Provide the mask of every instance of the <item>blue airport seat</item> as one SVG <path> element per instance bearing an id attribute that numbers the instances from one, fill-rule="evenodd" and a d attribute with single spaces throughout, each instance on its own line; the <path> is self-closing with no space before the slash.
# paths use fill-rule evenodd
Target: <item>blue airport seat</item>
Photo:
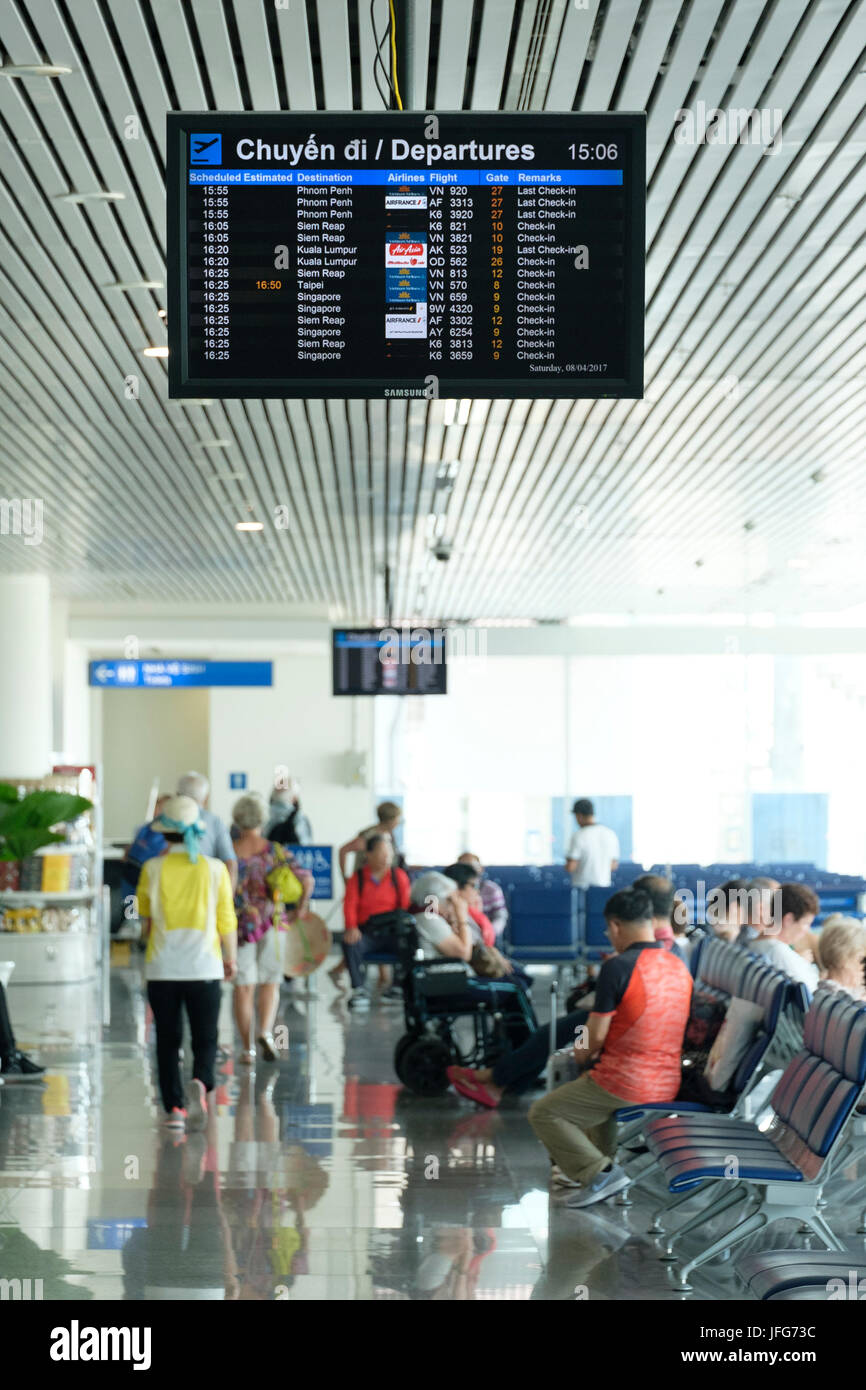
<path id="1" fill-rule="evenodd" d="M 866 1278 L 866 1261 L 862 1245 L 858 1248 L 840 1251 L 789 1249 L 753 1252 L 743 1257 L 737 1266 L 737 1272 L 754 1298 L 764 1301 L 827 1301 L 832 1296 L 859 1299 L 859 1280 Z M 841 1281 L 846 1293 L 840 1293 L 838 1282 L 828 1289 L 831 1280 Z"/>
<path id="2" fill-rule="evenodd" d="M 612 954 L 613 949 L 606 931 L 607 925 L 603 910 L 606 903 L 611 894 L 611 888 L 591 887 L 584 891 L 584 912 L 580 942 L 580 954 L 585 963 L 595 963 L 601 960 L 604 956 Z"/>
<path id="3" fill-rule="evenodd" d="M 802 1048 L 784 1070 L 771 1098 L 773 1121 L 764 1131 L 753 1122 L 726 1116 L 676 1115 L 652 1121 L 645 1128 L 647 1145 L 673 1193 L 683 1193 L 709 1182 L 722 1185 L 697 1216 L 680 1227 L 671 1239 L 665 1258 L 670 1258 L 673 1241 L 739 1202 L 757 1198 L 757 1208 L 681 1267 L 680 1286 L 686 1288 L 690 1272 L 768 1225 L 787 1218 L 805 1223 L 832 1251 L 844 1249 L 818 1208 L 837 1148 L 841 1147 L 866 1081 L 866 1005 L 841 992 L 819 991 L 806 1014 Z"/>
<path id="4" fill-rule="evenodd" d="M 580 909 L 579 893 L 567 878 L 562 886 L 556 887 L 533 883 L 513 885 L 508 896 L 509 921 L 506 930 L 506 944 L 508 955 L 515 960 L 530 963 L 573 962 L 577 956 Z"/>
<path id="5" fill-rule="evenodd" d="M 717 939 L 706 939 L 701 942 L 695 972 L 693 1003 L 708 998 L 727 1004 L 734 996 L 759 1005 L 764 1011 L 760 1025 L 730 1083 L 727 1094 L 730 1098 L 727 1113 L 735 1116 L 742 1109 L 741 1103 L 762 1071 L 767 1054 L 772 1044 L 784 1010 L 789 1006 L 800 1005 L 801 987 L 761 958 L 734 945 Z M 685 1109 L 712 1117 L 722 1112 L 708 1104 L 671 1101 L 628 1105 L 616 1112 L 616 1118 L 623 1122 L 632 1122 L 644 1115 L 674 1115 Z"/>
<path id="6" fill-rule="evenodd" d="M 365 953 L 363 957 L 363 965 L 374 964 L 395 965 L 399 964 L 399 957 L 394 953 L 383 951 Z"/>

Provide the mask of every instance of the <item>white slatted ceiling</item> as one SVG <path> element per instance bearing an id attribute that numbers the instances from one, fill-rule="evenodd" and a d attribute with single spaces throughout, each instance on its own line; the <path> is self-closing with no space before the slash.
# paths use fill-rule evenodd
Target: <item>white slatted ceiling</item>
<path id="1" fill-rule="evenodd" d="M 0 81 L 0 492 L 46 498 L 46 541 L 37 548 L 0 535 L 0 567 L 48 568 L 57 590 L 75 597 L 326 603 L 348 619 L 383 615 L 385 564 L 389 566 L 395 615 L 564 617 L 583 612 L 674 612 L 839 606 L 866 600 L 866 586 L 850 561 L 828 589 L 826 571 L 790 571 L 787 560 L 824 542 L 841 555 L 864 522 L 858 477 L 866 403 L 866 12 L 865 0 L 590 0 L 587 10 L 556 0 L 418 0 L 413 8 L 415 105 L 424 106 L 432 64 L 437 106 L 491 109 L 499 104 L 552 110 L 648 107 L 647 401 L 637 402 L 474 402 L 468 424 L 447 425 L 437 402 L 223 402 L 204 408 L 167 402 L 164 364 L 139 355 L 146 342 L 164 342 L 163 293 L 110 291 L 114 279 L 164 279 L 164 115 L 172 98 L 181 109 L 229 109 L 277 110 L 280 78 L 292 110 L 352 107 L 354 80 L 364 109 L 381 109 L 372 78 L 373 41 L 366 0 L 302 0 L 277 9 L 256 0 L 0 0 L 0 43 L 5 63 L 64 63 L 74 71 L 59 81 Z M 674 112 L 701 99 L 709 107 L 780 106 L 784 122 L 781 151 L 674 144 Z M 459 456 L 461 465 L 446 501 L 451 564 L 437 563 L 426 544 L 438 466 Z M 289 529 L 239 536 L 232 523 L 252 514 L 268 522 L 278 505 L 290 507 Z M 102 187 L 124 192 L 123 202 L 74 206 L 59 195 Z M 227 436 L 230 450 L 203 450 L 196 444 Z M 467 84 L 467 64 L 474 32 L 480 48 Z M 139 377 L 138 400 L 123 393 L 129 374 Z M 123 134 L 131 115 L 142 118 L 137 139 Z M 587 508 L 586 526 L 571 524 L 578 507 Z M 349 42 L 360 42 L 354 76 Z"/>

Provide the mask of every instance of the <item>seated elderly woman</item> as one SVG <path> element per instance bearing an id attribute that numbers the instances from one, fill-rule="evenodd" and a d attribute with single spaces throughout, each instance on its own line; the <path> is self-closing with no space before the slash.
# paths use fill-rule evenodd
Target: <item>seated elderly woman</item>
<path id="1" fill-rule="evenodd" d="M 835 914 L 825 920 L 823 927 L 817 937 L 817 955 L 823 974 L 818 988 L 844 989 L 858 999 L 866 999 L 866 980 L 864 976 L 864 962 L 866 958 L 866 927 L 863 922 L 857 919 Z"/>
<path id="2" fill-rule="evenodd" d="M 439 955 L 469 962 L 475 942 L 467 904 L 455 881 L 436 871 L 430 871 L 419 876 L 412 885 L 410 897 L 410 908 L 415 914 L 419 944 L 427 958 L 434 958 Z"/>

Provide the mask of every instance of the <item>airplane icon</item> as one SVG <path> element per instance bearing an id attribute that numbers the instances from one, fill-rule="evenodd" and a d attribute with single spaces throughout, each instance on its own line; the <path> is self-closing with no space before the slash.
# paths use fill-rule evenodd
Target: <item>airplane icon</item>
<path id="1" fill-rule="evenodd" d="M 221 164 L 221 135 L 207 135 L 191 136 L 191 164 Z"/>

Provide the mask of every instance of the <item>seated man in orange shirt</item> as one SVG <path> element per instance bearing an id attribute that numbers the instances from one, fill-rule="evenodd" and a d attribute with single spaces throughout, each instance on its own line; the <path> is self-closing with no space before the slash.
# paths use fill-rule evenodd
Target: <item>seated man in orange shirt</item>
<path id="1" fill-rule="evenodd" d="M 364 956 L 366 951 L 391 949 L 393 941 L 388 939 L 388 920 L 393 914 L 409 911 L 410 887 L 408 876 L 403 869 L 392 867 L 394 852 L 390 837 L 377 833 L 366 841 L 364 865 L 347 882 L 344 906 L 345 929 L 342 946 L 353 988 L 348 1007 L 355 1009 L 369 1009 L 370 998 L 364 987 Z M 382 998 L 402 998 L 402 991 L 395 987 L 385 993 Z M 370 933 L 377 926 L 386 929 L 376 940 Z"/>
<path id="2" fill-rule="evenodd" d="M 648 892 L 632 888 L 613 893 L 604 908 L 608 935 L 617 954 L 601 965 L 587 1027 L 574 1052 L 579 1063 L 586 1064 L 597 1057 L 594 1068 L 573 1081 L 557 1088 L 531 1106 L 528 1120 L 568 1185 L 579 1189 L 564 1203 L 570 1207 L 586 1207 L 627 1187 L 630 1179 L 615 1163 L 617 1144 L 616 1111 L 631 1102 L 672 1101 L 680 1087 L 682 1045 L 691 1003 L 692 977 L 683 961 L 654 938 L 652 901 Z"/>

